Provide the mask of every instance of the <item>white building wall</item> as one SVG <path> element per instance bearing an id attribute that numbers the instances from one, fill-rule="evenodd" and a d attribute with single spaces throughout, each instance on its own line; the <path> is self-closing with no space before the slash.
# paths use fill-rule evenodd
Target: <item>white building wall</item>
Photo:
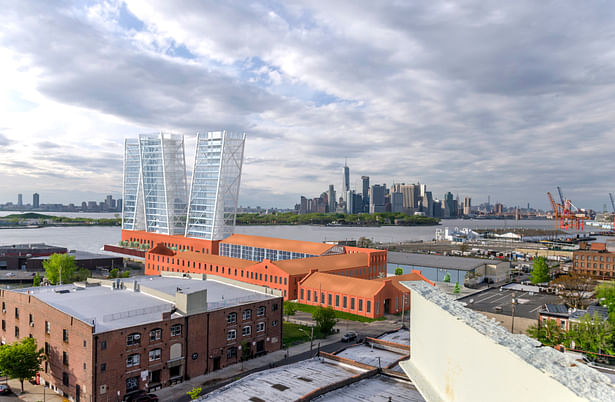
<path id="1" fill-rule="evenodd" d="M 570 367 L 572 361 L 554 350 L 538 350 L 535 344 L 523 335 L 510 335 L 496 323 L 490 321 L 474 312 L 462 307 L 470 315 L 459 314 L 459 303 L 451 308 L 437 304 L 425 297 L 411 285 L 406 286 L 411 289 L 411 359 L 401 365 L 427 401 L 538 401 L 555 401 L 614 400 L 615 392 L 608 393 L 608 379 L 591 369 L 584 367 Z M 587 389 L 588 395 L 580 396 L 562 382 L 562 378 L 582 389 Z M 465 323 L 467 319 L 475 319 L 488 335 Z M 534 360 L 532 364 L 522 357 Z M 592 390 L 599 390 L 590 396 Z"/>

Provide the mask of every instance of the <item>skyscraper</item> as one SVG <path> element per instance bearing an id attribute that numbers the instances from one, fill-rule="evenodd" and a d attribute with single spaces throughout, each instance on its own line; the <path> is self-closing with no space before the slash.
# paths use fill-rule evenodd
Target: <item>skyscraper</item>
<path id="1" fill-rule="evenodd" d="M 17 207 L 22 207 L 23 205 L 23 196 L 20 192 L 18 195 Z"/>
<path id="2" fill-rule="evenodd" d="M 328 206 L 329 212 L 333 212 L 332 213 L 336 211 L 336 196 L 333 183 L 332 185 L 331 183 L 329 186 L 327 197 L 328 195 Z"/>
<path id="3" fill-rule="evenodd" d="M 464 200 L 464 207 L 463 211 L 464 215 L 470 215 L 471 213 L 471 198 L 469 197 L 465 197 Z"/>
<path id="4" fill-rule="evenodd" d="M 363 207 L 363 212 L 369 212 L 369 203 L 370 205 L 369 198 L 369 176 L 363 176 L 361 177 L 362 183 L 362 195 L 363 203 L 364 209 Z"/>
<path id="5" fill-rule="evenodd" d="M 125 140 L 123 207 L 122 229 L 137 230 L 174 235 L 184 234 L 189 237 L 196 237 L 211 240 L 219 240 L 231 233 L 234 226 L 243 157 L 245 134 L 237 135 L 224 132 L 213 132 L 206 135 L 198 135 L 189 202 L 186 175 L 184 145 L 183 136 L 164 134 L 141 134 L 137 140 L 129 139 Z"/>
<path id="6" fill-rule="evenodd" d="M 348 199 L 348 192 L 350 189 L 350 181 L 349 166 L 348 168 L 347 163 L 345 160 L 345 164 L 343 170 L 343 175 L 342 192 L 346 206 L 346 212 L 349 212 L 350 210 L 348 207 L 349 200 Z M 352 200 L 349 201 L 352 202 Z"/>
<path id="7" fill-rule="evenodd" d="M 197 144 L 192 179 L 185 233 L 186 237 L 195 237 L 210 240 L 220 240 L 232 234 L 235 225 L 245 141 L 245 134 L 228 133 L 224 132 L 210 132 L 206 135 L 198 133 Z"/>
<path id="8" fill-rule="evenodd" d="M 39 208 L 40 203 L 39 205 L 40 200 L 39 199 L 39 195 L 38 193 L 34 193 L 33 196 L 33 208 Z"/>
<path id="9" fill-rule="evenodd" d="M 386 185 L 372 185 L 370 191 L 371 189 L 370 200 L 370 213 L 385 212 L 385 205 Z"/>

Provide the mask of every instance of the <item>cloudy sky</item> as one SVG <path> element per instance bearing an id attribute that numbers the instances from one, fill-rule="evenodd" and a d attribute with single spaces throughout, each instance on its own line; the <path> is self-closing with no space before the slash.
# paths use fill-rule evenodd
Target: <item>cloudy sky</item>
<path id="1" fill-rule="evenodd" d="M 0 0 L 0 173 L 0 202 L 15 201 L 18 191 L 31 203 L 31 192 L 41 192 L 41 202 L 72 202 L 121 195 L 123 139 L 142 133 L 164 130 L 185 134 L 189 151 L 196 131 L 230 130 L 248 133 L 240 201 L 242 205 L 292 207 L 302 193 L 314 198 L 331 183 L 341 187 L 343 159 L 347 156 L 353 186 L 359 188 L 360 175 L 369 175 L 373 183 L 424 182 L 437 198 L 446 191 L 471 196 L 475 205 L 490 198 L 511 205 L 547 206 L 546 191 L 554 192 L 557 184 L 580 207 L 602 209 L 615 185 L 615 4 L 609 1 L 417 1 L 413 2 L 359 1 L 195 1 L 139 0 L 91 2 Z"/>

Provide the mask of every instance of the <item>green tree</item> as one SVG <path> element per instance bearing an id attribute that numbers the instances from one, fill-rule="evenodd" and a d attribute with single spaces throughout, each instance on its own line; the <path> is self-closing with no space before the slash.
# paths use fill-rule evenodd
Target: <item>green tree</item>
<path id="1" fill-rule="evenodd" d="M 86 268 L 81 267 L 83 268 L 79 268 L 74 274 L 73 277 L 73 281 L 78 281 L 82 282 L 87 280 L 87 278 L 91 276 L 91 272 Z"/>
<path id="2" fill-rule="evenodd" d="M 320 329 L 321 333 L 325 334 L 329 334 L 337 323 L 337 319 L 335 317 L 335 311 L 330 307 L 319 307 L 312 315 L 313 319 L 317 324 Z"/>
<path id="3" fill-rule="evenodd" d="M 460 287 L 458 282 L 457 281 L 455 285 L 454 292 L 455 294 L 459 294 L 460 292 Z"/>
<path id="4" fill-rule="evenodd" d="M 443 282 L 445 282 L 449 283 L 451 279 L 450 276 L 449 272 L 446 272 L 446 273 L 443 279 Z"/>
<path id="5" fill-rule="evenodd" d="M 251 352 L 251 350 L 250 343 L 246 341 L 242 341 L 241 346 L 241 360 L 244 361 L 248 360 L 250 356 Z"/>
<path id="6" fill-rule="evenodd" d="M 294 316 L 297 310 L 297 305 L 295 302 L 287 301 L 288 302 L 284 302 L 284 314 L 288 316 Z"/>
<path id="7" fill-rule="evenodd" d="M 68 254 L 52 254 L 47 260 L 43 261 L 43 266 L 45 270 L 45 278 L 53 285 L 54 285 L 60 282 L 60 271 L 61 273 L 61 283 L 72 283 L 73 275 L 77 267 L 75 263 L 75 257 Z"/>
<path id="8" fill-rule="evenodd" d="M 130 271 L 126 270 L 127 271 L 122 272 L 120 276 L 123 278 L 126 278 L 130 277 Z"/>
<path id="9" fill-rule="evenodd" d="M 609 313 L 615 313 L 615 282 L 611 281 L 612 282 L 606 282 L 599 285 L 595 288 L 596 296 L 597 299 L 601 305 L 609 309 Z"/>
<path id="10" fill-rule="evenodd" d="M 36 287 L 40 286 L 41 280 L 41 278 L 38 272 L 37 272 L 34 277 L 33 280 L 33 286 Z"/>
<path id="11" fill-rule="evenodd" d="M 588 313 L 581 319 L 579 323 L 574 324 L 569 332 L 569 338 L 575 342 L 575 348 L 586 351 L 590 358 L 595 357 L 594 353 L 615 354 L 615 349 L 613 343 L 613 327 L 609 322 L 604 320 L 596 314 L 592 318 Z"/>
<path id="12" fill-rule="evenodd" d="M 527 330 L 528 337 L 529 336 L 536 339 L 546 346 L 554 346 L 567 343 L 568 335 L 556 322 L 555 320 L 547 320 L 544 325 L 538 324 L 530 325 Z"/>
<path id="13" fill-rule="evenodd" d="M 118 278 L 119 276 L 119 269 L 115 268 L 113 268 L 109 273 L 109 278 L 111 279 Z"/>
<path id="14" fill-rule="evenodd" d="M 399 267 L 396 267 L 395 271 L 395 275 L 403 275 L 403 268 Z"/>
<path id="15" fill-rule="evenodd" d="M 530 279 L 533 284 L 548 282 L 551 280 L 550 273 L 549 274 L 550 269 L 544 257 L 535 257 L 533 263 L 533 267 L 530 275 Z"/>
<path id="16" fill-rule="evenodd" d="M 191 400 L 195 400 L 198 399 L 200 394 L 202 390 L 202 387 L 194 387 L 189 391 L 185 393 L 190 396 Z"/>
<path id="17" fill-rule="evenodd" d="M 368 238 L 364 237 L 360 237 L 357 242 L 357 247 L 367 248 L 371 247 L 372 243 L 372 241 Z"/>
<path id="18" fill-rule="evenodd" d="M 45 357 L 44 352 L 42 348 L 37 350 L 36 340 L 33 338 L 26 338 L 12 344 L 7 344 L 0 346 L 0 372 L 12 378 L 16 378 L 20 380 L 22 393 L 24 392 L 23 383 L 25 379 L 32 378 L 40 368 L 41 364 Z"/>

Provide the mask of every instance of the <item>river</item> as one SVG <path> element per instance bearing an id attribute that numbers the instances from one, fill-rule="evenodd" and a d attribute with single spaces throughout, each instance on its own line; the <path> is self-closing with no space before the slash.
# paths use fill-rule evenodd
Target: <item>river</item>
<path id="1" fill-rule="evenodd" d="M 377 242 L 428 241 L 433 239 L 437 228 L 461 228 L 466 227 L 474 229 L 489 228 L 513 228 L 517 227 L 553 229 L 553 221 L 547 220 L 468 220 L 455 219 L 451 220 L 443 220 L 441 226 L 393 226 L 371 227 L 339 227 L 303 225 L 236 226 L 236 233 L 319 242 L 328 241 L 357 239 L 362 236 Z M 7 245 L 25 243 L 45 243 L 83 251 L 98 252 L 104 244 L 116 244 L 120 241 L 121 231 L 120 227 L 98 226 L 85 227 L 81 226 L 71 226 L 67 227 L 49 227 L 29 229 L 0 229 L 0 245 Z M 54 213 L 53 215 L 100 218 L 115 217 L 113 213 Z M 12 213 L 7 211 L 0 211 L 0 217 Z"/>

